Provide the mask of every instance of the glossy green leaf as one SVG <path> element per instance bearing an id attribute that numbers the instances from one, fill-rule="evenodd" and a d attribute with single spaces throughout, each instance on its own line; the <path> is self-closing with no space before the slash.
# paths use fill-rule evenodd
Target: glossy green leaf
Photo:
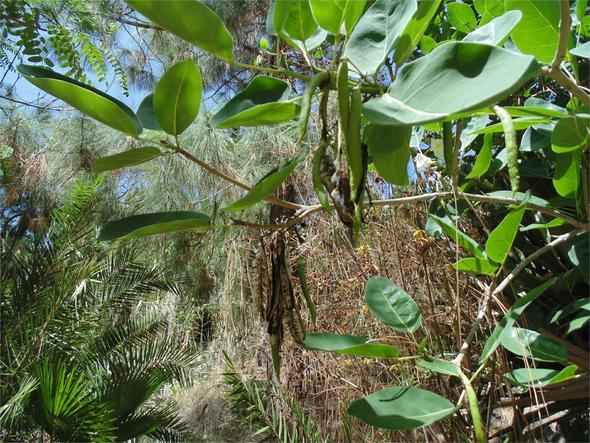
<path id="1" fill-rule="evenodd" d="M 309 350 L 317 350 L 362 357 L 385 358 L 394 359 L 399 356 L 399 351 L 395 348 L 386 344 L 374 342 L 367 342 L 367 338 L 349 335 L 326 333 L 308 333 L 305 339 L 305 348 Z"/>
<path id="2" fill-rule="evenodd" d="M 516 236 L 518 229 L 526 208 L 523 206 L 507 214 L 497 227 L 491 232 L 486 243 L 485 250 L 488 257 L 492 260 L 500 264 L 503 264 L 507 257 L 512 247 L 513 242 Z"/>
<path id="3" fill-rule="evenodd" d="M 384 277 L 374 276 L 367 281 L 365 289 L 365 300 L 372 313 L 383 323 L 389 326 L 399 332 L 411 333 L 416 331 L 420 327 L 421 321 L 421 315 L 418 306 L 415 302 L 407 293 Z"/>
<path id="4" fill-rule="evenodd" d="M 570 321 L 564 333 L 565 337 L 572 333 L 580 329 L 586 325 L 590 320 L 590 314 L 583 312 Z"/>
<path id="5" fill-rule="evenodd" d="M 235 212 L 244 210 L 263 200 L 270 195 L 285 181 L 295 168 L 301 161 L 303 157 L 299 156 L 287 162 L 279 168 L 272 171 L 260 180 L 245 196 L 223 209 L 226 212 Z"/>
<path id="6" fill-rule="evenodd" d="M 515 199 L 521 203 L 526 200 L 530 203 L 538 206 L 545 207 L 549 207 L 549 202 L 539 197 L 531 196 L 521 192 L 514 192 L 506 190 L 502 190 L 500 191 L 494 191 L 487 194 L 494 197 Z"/>
<path id="7" fill-rule="evenodd" d="M 578 270 L 586 282 L 590 282 L 590 235 L 586 232 L 577 234 L 569 244 L 567 253 L 570 261 Z"/>
<path id="8" fill-rule="evenodd" d="M 360 19 L 350 37 L 343 55 L 348 58 L 354 68 L 364 75 L 371 75 L 377 72 L 387 56 L 395 46 L 417 9 L 416 0 L 377 0 Z"/>
<path id="9" fill-rule="evenodd" d="M 511 352 L 522 357 L 532 358 L 539 361 L 558 362 L 566 361 L 568 358 L 567 350 L 557 341 L 551 338 L 542 335 L 534 331 L 522 328 L 515 327 L 503 334 L 501 342 L 502 346 Z"/>
<path id="10" fill-rule="evenodd" d="M 143 128 L 154 130 L 163 131 L 157 120 L 153 105 L 153 94 L 150 94 L 144 98 L 139 107 L 136 114 L 142 124 Z"/>
<path id="11" fill-rule="evenodd" d="M 165 212 L 136 215 L 107 223 L 102 229 L 98 238 L 99 241 L 104 241 L 125 240 L 150 235 L 171 232 L 177 232 L 189 230 L 194 230 L 198 232 L 204 231 L 211 228 L 211 219 L 206 215 L 198 212 L 179 211 L 175 212 Z"/>
<path id="12" fill-rule="evenodd" d="M 468 4 L 457 2 L 447 3 L 447 12 L 449 21 L 453 27 L 459 31 L 468 34 L 476 28 L 477 24 L 477 20 L 471 8 Z"/>
<path id="13" fill-rule="evenodd" d="M 455 411 L 455 407 L 451 402 L 435 393 L 415 387 L 392 386 L 376 392 L 352 403 L 347 410 L 349 414 L 358 418 L 369 425 L 392 430 L 412 429 L 422 427 L 433 423 L 449 415 Z"/>
<path id="14" fill-rule="evenodd" d="M 501 343 L 504 334 L 511 331 L 513 326 L 520 316 L 529 305 L 555 283 L 556 279 L 552 279 L 533 289 L 526 295 L 515 301 L 515 302 L 506 313 L 502 319 L 496 326 L 494 330 L 486 342 L 480 358 L 482 362 L 491 356 L 491 355 Z"/>
<path id="15" fill-rule="evenodd" d="M 580 151 L 573 151 L 557 155 L 555 168 L 553 178 L 552 180 L 554 187 L 559 195 L 566 198 L 574 198 L 580 183 Z"/>
<path id="16" fill-rule="evenodd" d="M 366 0 L 309 0 L 311 10 L 316 22 L 324 29 L 334 34 L 338 34 L 345 30 L 345 34 L 349 35 L 362 15 L 366 4 Z"/>
<path id="17" fill-rule="evenodd" d="M 133 149 L 121 153 L 97 159 L 94 163 L 94 171 L 99 173 L 102 172 L 127 167 L 134 166 L 149 161 L 162 155 L 162 152 L 157 147 L 145 147 L 141 148 Z"/>
<path id="18" fill-rule="evenodd" d="M 160 127 L 166 132 L 172 135 L 178 135 L 185 131 L 198 115 L 199 111 L 202 93 L 202 81 L 200 71 L 192 60 L 186 60 L 178 63 L 166 71 L 156 86 L 153 98 L 154 111 Z"/>
<path id="19" fill-rule="evenodd" d="M 493 276 L 498 269 L 498 265 L 489 261 L 485 259 L 474 257 L 468 257 L 460 260 L 452 265 L 455 269 L 459 271 L 475 273 L 476 274 Z"/>
<path id="20" fill-rule="evenodd" d="M 563 153 L 587 148 L 590 141 L 590 115 L 581 114 L 559 120 L 554 128 L 551 139 L 552 150 L 557 153 Z"/>
<path id="21" fill-rule="evenodd" d="M 492 159 L 492 139 L 493 139 L 491 134 L 486 134 L 480 151 L 477 156 L 476 160 L 472 169 L 465 179 L 472 179 L 480 177 L 487 172 L 490 166 Z"/>
<path id="22" fill-rule="evenodd" d="M 585 59 L 590 59 L 590 42 L 586 42 L 570 50 L 570 53 L 578 57 L 587 58 Z"/>
<path id="23" fill-rule="evenodd" d="M 478 243 L 470 237 L 455 228 L 454 224 L 433 214 L 428 215 L 435 223 L 441 227 L 444 233 L 448 236 L 451 241 L 455 242 L 475 256 L 482 259 L 486 259 L 484 252 L 481 249 Z"/>
<path id="24" fill-rule="evenodd" d="M 518 49 L 524 53 L 533 55 L 541 62 L 550 64 L 557 48 L 559 33 L 560 11 L 559 1 L 517 0 L 506 0 L 505 6 L 507 10 L 520 10 L 524 16 L 511 33 L 511 38 Z"/>
<path id="25" fill-rule="evenodd" d="M 534 116 L 536 117 L 526 117 L 513 119 L 514 130 L 520 130 L 525 129 L 540 123 L 550 122 L 552 120 L 548 117 Z M 496 123 L 474 131 L 472 132 L 475 134 L 490 134 L 504 132 L 504 128 L 502 123 Z"/>
<path id="26" fill-rule="evenodd" d="M 531 127 L 526 130 L 521 139 L 519 150 L 522 152 L 530 152 L 539 151 L 551 145 L 551 141 L 550 138 L 535 129 Z"/>
<path id="27" fill-rule="evenodd" d="M 463 39 L 463 41 L 469 41 L 501 46 L 508 37 L 510 33 L 521 19 L 523 14 L 519 11 L 507 11 L 505 14 L 492 20 L 486 24 L 466 35 Z"/>
<path id="28" fill-rule="evenodd" d="M 460 139 L 461 143 L 460 147 L 463 152 L 467 152 L 467 148 L 477 139 L 478 135 L 474 132 L 485 127 L 489 119 L 487 113 L 484 114 L 476 114 L 469 118 L 463 120 L 461 133 L 460 134 Z"/>
<path id="29" fill-rule="evenodd" d="M 548 229 L 556 227 L 563 226 L 566 222 L 560 218 L 556 218 L 546 223 L 536 223 L 525 226 L 520 228 L 520 232 L 524 232 L 537 229 Z"/>
<path id="30" fill-rule="evenodd" d="M 442 0 L 419 0 L 417 10 L 399 38 L 394 51 L 394 63 L 399 66 L 406 61 L 420 41 L 440 5 Z"/>
<path id="31" fill-rule="evenodd" d="M 289 37 L 297 40 L 304 41 L 316 33 L 318 26 L 314 19 L 308 0 L 275 0 L 274 23 L 275 31 L 279 33 L 287 33 Z"/>
<path id="32" fill-rule="evenodd" d="M 563 320 L 572 314 L 581 310 L 590 311 L 590 298 L 587 297 L 571 303 L 557 310 L 553 315 L 550 320 L 551 324 Z"/>
<path id="33" fill-rule="evenodd" d="M 559 118 L 569 117 L 568 111 L 564 108 L 536 97 L 530 97 L 525 101 L 524 106 L 508 106 L 504 108 L 514 117 L 523 116 L 535 116 Z"/>
<path id="34" fill-rule="evenodd" d="M 539 66 L 533 57 L 518 54 L 498 47 L 470 42 L 450 42 L 439 46 L 427 55 L 402 67 L 387 94 L 369 101 L 363 106 L 363 115 L 371 123 L 386 125 L 414 125 L 454 118 L 496 102 L 507 96 L 539 71 Z"/>
<path id="35" fill-rule="evenodd" d="M 233 42 L 231 34 L 218 16 L 203 2 L 196 0 L 124 0 L 127 4 L 150 20 L 184 40 L 202 49 L 226 60 L 232 60 Z"/>
<path id="36" fill-rule="evenodd" d="M 431 357 L 418 359 L 416 362 L 419 366 L 441 374 L 454 376 L 457 377 L 461 377 L 461 371 L 458 366 L 449 361 L 444 360 L 437 358 L 432 358 Z"/>
<path id="37" fill-rule="evenodd" d="M 282 80 L 264 76 L 256 76 L 246 87 L 243 91 L 238 94 L 227 103 L 211 118 L 210 123 L 214 128 L 229 128 L 241 126 L 254 126 L 265 125 L 287 121 L 297 117 L 299 113 L 299 107 L 294 101 L 287 101 L 290 89 L 289 84 Z"/>
<path id="38" fill-rule="evenodd" d="M 397 185 L 404 186 L 409 184 L 407 169 L 410 154 L 409 143 L 412 132 L 412 126 L 398 127 L 375 125 L 369 125 L 365 130 L 366 143 L 374 165 L 381 176 L 390 183 Z"/>
<path id="39" fill-rule="evenodd" d="M 98 121 L 119 131 L 135 136 L 139 135 L 143 131 L 140 121 L 130 108 L 118 100 L 92 87 L 45 68 L 27 65 L 19 65 L 18 70 L 27 80 L 44 91 L 60 99 Z"/>
<path id="40" fill-rule="evenodd" d="M 420 40 L 419 47 L 420 45 L 420 50 L 425 54 L 427 54 L 431 52 L 437 45 L 436 41 L 430 37 L 426 35 L 423 35 Z"/>
<path id="41" fill-rule="evenodd" d="M 561 370 L 538 368 L 522 368 L 516 369 L 506 374 L 505 377 L 513 386 L 537 387 L 542 387 L 569 379 L 573 378 L 577 369 L 577 365 L 571 365 Z"/>
<path id="42" fill-rule="evenodd" d="M 473 2 L 475 7 L 477 11 L 481 16 L 480 25 L 490 22 L 493 18 L 498 17 L 505 13 L 504 0 L 474 0 Z"/>

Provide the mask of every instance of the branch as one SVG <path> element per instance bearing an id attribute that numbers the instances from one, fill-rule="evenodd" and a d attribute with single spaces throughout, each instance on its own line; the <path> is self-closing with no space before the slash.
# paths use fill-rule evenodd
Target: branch
<path id="1" fill-rule="evenodd" d="M 569 9 L 569 0 L 560 0 L 561 19 L 559 32 L 558 45 L 553 59 L 551 65 L 547 66 L 542 69 L 542 73 L 546 76 L 552 79 L 565 88 L 581 101 L 585 106 L 590 106 L 590 96 L 585 93 L 583 89 L 563 73 L 560 67 L 567 53 L 567 47 L 571 24 L 571 19 Z"/>
<path id="2" fill-rule="evenodd" d="M 114 19 L 119 22 L 123 24 L 125 24 L 139 28 L 152 29 L 160 31 L 164 31 L 164 28 L 161 27 L 157 25 L 150 23 L 133 20 L 126 19 L 122 17 L 115 17 Z"/>

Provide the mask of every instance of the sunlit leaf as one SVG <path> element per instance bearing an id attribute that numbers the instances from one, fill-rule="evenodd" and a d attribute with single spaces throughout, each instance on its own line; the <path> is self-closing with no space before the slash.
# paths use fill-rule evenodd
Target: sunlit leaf
<path id="1" fill-rule="evenodd" d="M 397 127 L 377 125 L 369 125 L 365 130 L 366 143 L 374 165 L 381 176 L 390 183 L 402 186 L 409 184 L 409 180 L 407 170 L 410 154 L 409 143 L 412 132 L 412 126 L 401 127 Z"/>
<path id="2" fill-rule="evenodd" d="M 97 159 L 94 163 L 94 172 L 100 172 L 133 166 L 149 161 L 162 155 L 162 151 L 155 147 L 144 147 L 142 148 L 132 149 L 121 153 Z"/>
<path id="3" fill-rule="evenodd" d="M 517 355 L 534 359 L 539 361 L 558 362 L 566 361 L 568 358 L 568 352 L 560 343 L 553 339 L 542 335 L 534 331 L 522 328 L 515 327 L 502 335 L 501 343 L 504 348 Z"/>
<path id="4" fill-rule="evenodd" d="M 503 264 L 510 251 L 526 208 L 524 206 L 509 213 L 490 234 L 486 243 L 485 250 L 488 257 L 492 260 L 500 264 Z"/>
<path id="5" fill-rule="evenodd" d="M 505 14 L 492 20 L 479 28 L 471 32 L 463 38 L 463 41 L 468 41 L 491 44 L 492 45 L 502 45 L 522 17 L 522 13 L 519 11 L 507 11 Z"/>
<path id="6" fill-rule="evenodd" d="M 326 333 L 308 333 L 305 339 L 305 348 L 309 350 L 319 350 L 348 355 L 365 357 L 384 358 L 394 359 L 398 357 L 399 351 L 395 348 L 386 344 L 374 342 L 367 342 L 366 338 L 349 335 Z"/>

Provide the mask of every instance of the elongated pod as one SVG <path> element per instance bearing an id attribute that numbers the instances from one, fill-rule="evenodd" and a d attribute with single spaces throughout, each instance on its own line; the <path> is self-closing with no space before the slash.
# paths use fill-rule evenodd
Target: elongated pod
<path id="1" fill-rule="evenodd" d="M 354 88 L 352 92 L 349 118 L 348 133 L 348 146 L 347 146 L 351 195 L 352 202 L 357 202 L 359 194 L 362 193 L 364 184 L 363 183 L 364 178 L 363 163 L 363 156 L 361 144 L 361 108 L 362 100 L 361 93 L 359 88 Z"/>
<path id="2" fill-rule="evenodd" d="M 507 152 L 507 163 L 512 192 L 517 192 L 520 184 L 520 178 L 518 166 L 518 147 L 516 143 L 516 135 L 513 121 L 509 113 L 503 108 L 497 105 L 492 108 L 500 120 L 504 129 L 505 141 Z"/>
<path id="3" fill-rule="evenodd" d="M 330 204 L 329 198 L 324 186 L 321 175 L 321 167 L 322 159 L 326 152 L 327 146 L 328 146 L 326 142 L 321 142 L 313 156 L 312 169 L 312 180 L 314 189 L 319 200 L 322 205 L 327 212 L 330 213 L 332 212 L 332 208 Z"/>
<path id="4" fill-rule="evenodd" d="M 301 100 L 301 108 L 299 122 L 299 137 L 297 141 L 300 144 L 303 140 L 307 132 L 308 123 L 311 110 L 311 105 L 314 93 L 317 87 L 329 78 L 329 72 L 321 72 L 314 75 L 309 82 L 304 91 Z"/>
<path id="5" fill-rule="evenodd" d="M 349 93 L 350 95 L 348 80 L 348 66 L 346 60 L 342 60 L 340 63 L 337 74 L 337 95 L 338 99 L 339 121 L 341 132 L 341 136 L 343 139 L 341 145 L 347 146 L 348 128 L 350 105 L 350 100 Z"/>

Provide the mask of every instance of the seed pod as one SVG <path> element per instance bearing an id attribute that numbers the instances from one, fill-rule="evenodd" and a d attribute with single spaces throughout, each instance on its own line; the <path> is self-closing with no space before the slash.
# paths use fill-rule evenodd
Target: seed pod
<path id="1" fill-rule="evenodd" d="M 348 132 L 349 130 L 347 152 L 351 193 L 351 198 L 354 203 L 358 200 L 358 195 L 362 193 L 364 173 L 363 168 L 363 159 L 361 143 L 361 107 L 362 99 L 360 89 L 354 88 L 352 92 L 349 119 Z"/>
<path id="2" fill-rule="evenodd" d="M 503 108 L 497 105 L 492 108 L 500 120 L 504 129 L 505 141 L 507 152 L 507 163 L 512 192 L 517 192 L 519 188 L 520 180 L 518 165 L 518 147 L 516 143 L 516 135 L 513 121 L 509 113 Z"/>
<path id="3" fill-rule="evenodd" d="M 299 122 L 299 137 L 297 142 L 301 143 L 305 137 L 307 130 L 308 122 L 311 110 L 311 106 L 313 95 L 317 87 L 329 78 L 329 72 L 321 72 L 314 75 L 309 82 L 304 91 L 301 100 L 301 108 Z"/>
<path id="4" fill-rule="evenodd" d="M 314 189 L 319 200 L 322 205 L 327 212 L 331 213 L 332 209 L 329 202 L 329 198 L 327 194 L 323 184 L 321 171 L 322 161 L 326 151 L 327 143 L 321 142 L 313 156 L 312 169 L 312 180 Z"/>
<path id="5" fill-rule="evenodd" d="M 344 139 L 344 144 L 347 144 L 349 115 L 350 104 L 349 95 L 348 72 L 347 60 L 342 60 L 340 63 L 337 74 L 337 92 L 338 98 L 339 120 L 341 132 Z"/>
<path id="6" fill-rule="evenodd" d="M 297 272 L 302 292 L 304 296 L 306 303 L 314 327 L 316 322 L 317 316 L 317 312 L 312 298 L 310 292 L 306 276 L 306 261 L 304 255 L 299 255 L 297 262 Z"/>

